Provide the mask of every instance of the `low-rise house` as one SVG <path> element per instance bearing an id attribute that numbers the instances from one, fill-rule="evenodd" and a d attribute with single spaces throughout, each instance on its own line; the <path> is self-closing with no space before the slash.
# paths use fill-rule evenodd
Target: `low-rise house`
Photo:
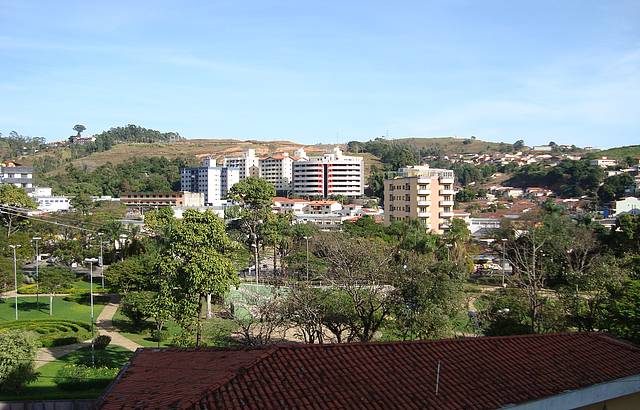
<path id="1" fill-rule="evenodd" d="M 375 343 L 303 344 L 273 345 L 245 349 L 203 348 L 139 349 L 98 401 L 95 407 L 106 410 L 129 408 L 229 409 L 435 409 L 484 409 L 507 408 L 516 410 L 533 409 L 640 409 L 640 348 L 599 333 L 574 333 Z"/>
<path id="2" fill-rule="evenodd" d="M 274 197 L 272 200 L 272 208 L 273 212 L 280 213 L 291 213 L 295 215 L 303 213 L 305 208 L 309 205 L 310 201 L 308 200 L 296 198 Z"/>
<path id="3" fill-rule="evenodd" d="M 605 156 L 602 157 L 598 159 L 593 159 L 589 161 L 590 165 L 594 166 L 598 166 L 604 168 L 617 166 L 618 165 L 618 161 L 614 159 L 610 159 Z"/>
<path id="4" fill-rule="evenodd" d="M 64 196 L 39 196 L 34 199 L 36 201 L 38 210 L 46 213 L 57 212 L 65 212 L 70 210 L 71 206 L 69 198 Z"/>
<path id="5" fill-rule="evenodd" d="M 635 197 L 627 197 L 620 200 L 615 201 L 615 210 L 614 215 L 616 218 L 622 215 L 629 214 L 636 215 L 640 215 L 640 199 Z"/>

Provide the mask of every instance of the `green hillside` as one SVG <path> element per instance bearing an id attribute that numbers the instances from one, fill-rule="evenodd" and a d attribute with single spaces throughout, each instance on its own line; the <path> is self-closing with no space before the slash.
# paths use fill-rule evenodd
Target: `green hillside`
<path id="1" fill-rule="evenodd" d="M 598 157 L 605 156 L 609 158 L 618 159 L 623 159 L 629 157 L 640 159 L 640 145 L 632 145 L 626 146 L 613 148 L 596 152 L 588 155 L 592 158 Z"/>

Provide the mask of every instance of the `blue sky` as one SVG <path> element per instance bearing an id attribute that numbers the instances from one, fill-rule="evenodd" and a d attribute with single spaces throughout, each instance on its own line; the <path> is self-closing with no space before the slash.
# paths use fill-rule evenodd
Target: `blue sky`
<path id="1" fill-rule="evenodd" d="M 287 139 L 309 144 L 373 138 L 387 133 L 392 137 L 455 135 L 510 142 L 523 138 L 528 144 L 553 142 L 602 147 L 640 143 L 640 1 L 556 1 L 250 1 L 56 1 L 0 0 L 0 132 L 16 131 L 53 140 L 66 139 L 75 123 L 84 123 L 92 134 L 127 122 L 165 131 L 177 131 L 186 137 L 230 137 L 244 139 Z"/>

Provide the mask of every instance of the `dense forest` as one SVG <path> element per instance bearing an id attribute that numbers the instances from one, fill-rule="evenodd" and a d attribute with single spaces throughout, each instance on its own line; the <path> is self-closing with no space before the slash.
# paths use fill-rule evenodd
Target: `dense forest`
<path id="1" fill-rule="evenodd" d="M 600 167 L 590 165 L 588 161 L 582 161 L 564 160 L 554 167 L 550 167 L 543 164 L 536 163 L 523 166 L 516 170 L 513 175 L 505 184 L 517 187 L 542 187 L 552 189 L 559 197 L 579 197 L 585 195 L 590 196 L 594 196 L 605 176 L 604 171 Z"/>

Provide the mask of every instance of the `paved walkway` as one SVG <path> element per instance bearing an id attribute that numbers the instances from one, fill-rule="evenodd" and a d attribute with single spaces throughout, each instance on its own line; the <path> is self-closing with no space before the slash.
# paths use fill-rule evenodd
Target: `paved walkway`
<path id="1" fill-rule="evenodd" d="M 116 296 L 111 296 L 111 300 L 103 309 L 96 321 L 98 334 L 111 336 L 111 344 L 117 345 L 133 351 L 142 346 L 121 335 L 113 325 L 112 321 L 113 317 L 117 310 L 119 305 L 119 302 Z"/>
<path id="2" fill-rule="evenodd" d="M 112 321 L 113 317 L 116 312 L 119 305 L 117 296 L 111 296 L 111 300 L 104 308 L 96 320 L 97 334 L 111 336 L 111 345 L 116 345 L 127 349 L 133 351 L 142 346 L 121 335 L 113 325 Z M 35 368 L 42 366 L 63 356 L 82 348 L 91 346 L 91 340 L 83 342 L 69 345 L 38 349 L 36 356 Z"/>

